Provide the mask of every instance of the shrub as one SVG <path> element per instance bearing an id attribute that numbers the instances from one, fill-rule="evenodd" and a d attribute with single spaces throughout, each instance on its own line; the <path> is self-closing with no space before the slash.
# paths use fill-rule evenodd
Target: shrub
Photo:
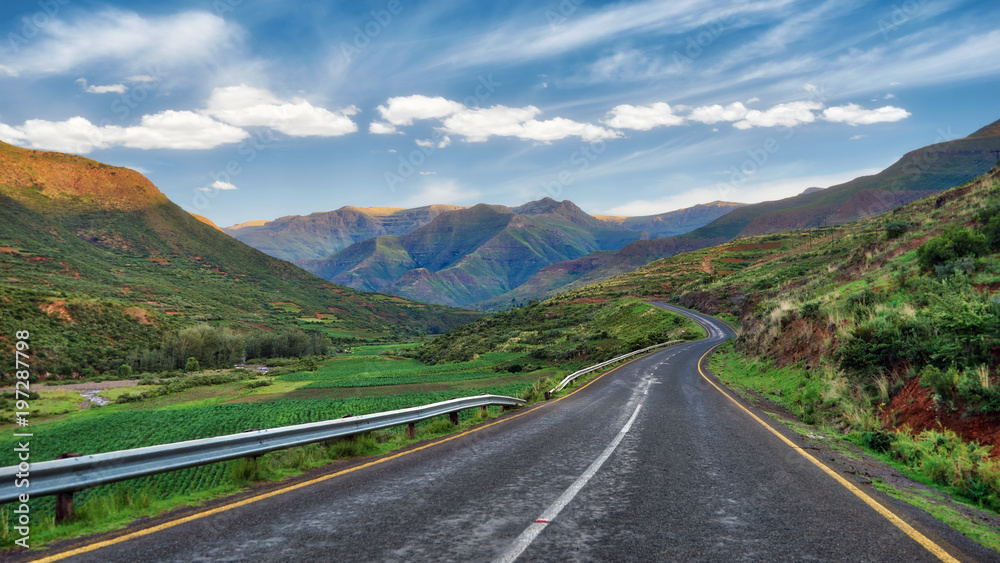
<path id="1" fill-rule="evenodd" d="M 944 264 L 966 256 L 978 257 L 988 251 L 987 236 L 963 226 L 950 228 L 940 235 L 929 240 L 918 248 L 918 260 L 922 268 L 928 271 L 934 270 L 934 266 Z"/>
<path id="2" fill-rule="evenodd" d="M 122 364 L 119 368 L 119 375 L 123 378 L 127 378 L 131 377 L 132 373 L 131 367 L 127 364 Z"/>
<path id="3" fill-rule="evenodd" d="M 194 357 L 189 357 L 186 362 L 185 367 L 185 371 L 190 372 L 200 371 L 200 366 L 198 360 Z"/>
<path id="4" fill-rule="evenodd" d="M 931 338 L 926 326 L 918 321 L 902 317 L 895 313 L 876 317 L 859 325 L 852 333 L 852 338 L 843 344 L 835 354 L 835 358 L 839 363 L 840 369 L 870 378 L 882 370 L 892 369 L 904 361 L 916 362 L 923 359 L 927 356 L 926 342 Z"/>
<path id="5" fill-rule="evenodd" d="M 801 314 L 805 318 L 818 319 L 820 312 L 820 304 L 815 301 L 810 302 L 806 303 L 802 306 Z"/>
<path id="6" fill-rule="evenodd" d="M 909 230 L 910 224 L 904 220 L 894 220 L 886 223 L 884 227 L 887 239 L 894 239 L 899 237 Z"/>

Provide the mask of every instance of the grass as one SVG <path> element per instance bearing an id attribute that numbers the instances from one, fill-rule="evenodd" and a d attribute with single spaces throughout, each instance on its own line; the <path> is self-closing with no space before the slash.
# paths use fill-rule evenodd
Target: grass
<path id="1" fill-rule="evenodd" d="M 914 487 L 898 488 L 877 479 L 872 482 L 875 488 L 890 496 L 922 509 L 944 523 L 982 545 L 1000 553 L 1000 532 L 989 524 L 974 515 L 976 508 L 970 505 L 958 504 L 966 510 L 958 510 L 954 508 L 955 500 L 933 491 L 919 489 Z"/>

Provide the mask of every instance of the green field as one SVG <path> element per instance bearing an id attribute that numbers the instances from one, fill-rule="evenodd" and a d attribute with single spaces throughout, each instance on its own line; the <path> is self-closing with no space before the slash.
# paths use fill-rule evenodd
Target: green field
<path id="1" fill-rule="evenodd" d="M 142 390 L 150 398 L 85 409 L 80 394 L 57 387 L 39 386 L 40 396 L 32 401 L 32 463 L 52 459 L 64 453 L 92 454 L 311 422 L 399 409 L 485 393 L 520 397 L 537 379 L 552 375 L 552 371 L 512 374 L 498 367 L 524 355 L 512 353 L 491 353 L 467 362 L 427 366 L 412 358 L 400 358 L 392 354 L 419 346 L 414 343 L 358 347 L 347 353 L 322 361 L 314 371 L 295 371 L 273 378 L 263 376 L 194 387 L 167 394 L 157 394 L 158 385 L 109 389 L 99 394 L 112 399 Z M 232 461 L 146 477 L 126 483 L 128 491 L 140 491 L 154 499 L 197 498 L 209 491 L 228 491 L 243 483 L 234 482 Z M 85 507 L 92 501 L 102 506 L 123 493 L 122 484 L 111 484 L 75 494 L 77 507 Z M 50 523 L 54 512 L 54 497 L 32 499 L 32 515 Z M 10 438 L 0 440 L 2 451 L 12 452 L 16 444 Z M 472 411 L 460 413 L 463 420 L 480 415 Z M 340 387 L 357 396 L 337 396 Z M 386 431 L 388 439 L 395 439 L 400 431 Z M 14 414 L 4 407 L 3 416 Z M 434 425 L 433 420 L 420 426 Z M 286 454 L 269 454 L 276 458 Z"/>

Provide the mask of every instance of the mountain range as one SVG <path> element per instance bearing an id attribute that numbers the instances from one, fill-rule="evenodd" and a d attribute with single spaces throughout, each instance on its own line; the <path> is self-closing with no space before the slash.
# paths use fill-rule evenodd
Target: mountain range
<path id="1" fill-rule="evenodd" d="M 847 223 L 875 216 L 974 178 L 988 171 L 996 161 L 991 151 L 1000 147 L 1000 121 L 996 121 L 963 138 L 933 144 L 907 153 L 895 163 L 878 174 L 862 177 L 824 189 L 808 188 L 795 197 L 741 206 L 705 225 L 678 236 L 636 241 L 614 253 L 596 252 L 573 261 L 546 267 L 512 291 L 476 304 L 477 309 L 492 310 L 507 307 L 511 304 L 549 297 L 561 292 L 599 282 L 636 269 L 655 260 L 680 253 L 717 245 L 735 238 Z"/>
<path id="2" fill-rule="evenodd" d="M 333 282 L 368 291 L 382 291 L 413 299 L 457 306 L 468 306 L 515 289 L 544 267 L 578 258 L 594 251 L 617 250 L 631 242 L 651 237 L 649 231 L 632 229 L 620 218 L 603 219 L 589 215 L 571 202 L 545 198 L 516 207 L 482 204 L 443 212 L 428 223 L 400 236 L 384 235 L 358 242 L 324 259 L 296 261 L 303 268 Z M 704 224 L 740 205 L 728 203 L 716 203 L 665 215 L 642 218 L 634 224 L 665 229 L 682 229 L 693 224 Z"/>

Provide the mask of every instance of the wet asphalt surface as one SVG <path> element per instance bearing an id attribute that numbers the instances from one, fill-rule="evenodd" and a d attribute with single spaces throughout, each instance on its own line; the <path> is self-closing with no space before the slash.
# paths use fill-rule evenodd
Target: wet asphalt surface
<path id="1" fill-rule="evenodd" d="M 490 561 L 502 556 L 519 536 L 602 455 L 638 408 L 633 425 L 606 462 L 522 553 L 519 561 L 931 561 L 937 558 L 760 425 L 701 377 L 697 365 L 706 352 L 734 334 L 727 326 L 691 312 L 711 330 L 709 339 L 669 347 L 626 364 L 564 399 L 505 415 L 503 421 L 488 428 L 326 481 L 66 559 L 70 561 L 198 562 L 203 561 Z M 961 560 L 984 560 L 995 556 L 921 513 L 874 492 L 874 496 Z M 758 412 L 772 427 L 781 425 Z M 778 429 L 798 443 L 792 433 Z"/>

